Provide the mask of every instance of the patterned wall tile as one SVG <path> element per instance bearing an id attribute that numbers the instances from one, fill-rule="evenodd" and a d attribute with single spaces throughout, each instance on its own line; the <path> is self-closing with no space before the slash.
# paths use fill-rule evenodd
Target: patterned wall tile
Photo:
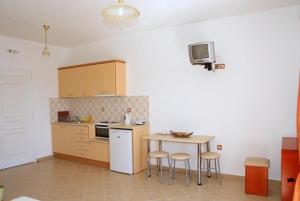
<path id="1" fill-rule="evenodd" d="M 92 115 L 95 122 L 106 120 L 115 121 L 122 121 L 127 108 L 131 108 L 132 114 L 132 121 L 141 120 L 149 121 L 149 96 L 128 96 L 126 97 L 92 97 L 78 98 L 62 99 L 56 98 L 50 99 L 50 113 L 51 121 L 57 121 L 57 111 L 65 110 L 69 110 L 71 116 L 76 116 L 74 115 L 83 116 Z"/>
<path id="2" fill-rule="evenodd" d="M 49 102 L 50 112 L 50 118 L 51 122 L 56 121 L 57 121 L 57 112 L 60 111 L 70 111 L 71 106 L 70 103 L 69 99 L 62 99 L 54 98 L 50 98 Z"/>

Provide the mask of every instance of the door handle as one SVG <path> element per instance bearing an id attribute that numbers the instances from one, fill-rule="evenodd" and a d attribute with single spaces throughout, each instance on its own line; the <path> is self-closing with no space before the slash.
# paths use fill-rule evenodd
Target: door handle
<path id="1" fill-rule="evenodd" d="M 293 183 L 296 181 L 295 178 L 289 178 L 287 179 L 288 183 L 294 182 Z"/>

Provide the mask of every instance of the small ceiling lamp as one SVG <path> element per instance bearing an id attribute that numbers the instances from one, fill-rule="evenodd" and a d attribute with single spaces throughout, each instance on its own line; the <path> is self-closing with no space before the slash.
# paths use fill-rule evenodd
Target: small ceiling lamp
<path id="1" fill-rule="evenodd" d="M 45 39 L 44 37 L 45 42 L 45 46 L 42 52 L 42 55 L 46 57 L 50 55 L 50 53 L 47 46 L 47 32 L 50 27 L 49 25 L 43 25 L 43 27 L 45 31 Z"/>
<path id="2" fill-rule="evenodd" d="M 119 1 L 115 4 L 103 10 L 102 15 L 106 18 L 113 21 L 130 21 L 140 16 L 140 12 L 135 8 L 127 4 L 122 0 L 117 0 Z"/>

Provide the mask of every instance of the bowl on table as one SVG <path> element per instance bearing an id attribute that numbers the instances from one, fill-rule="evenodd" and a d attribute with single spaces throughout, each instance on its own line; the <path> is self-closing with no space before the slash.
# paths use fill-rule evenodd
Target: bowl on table
<path id="1" fill-rule="evenodd" d="M 194 133 L 192 132 L 188 132 L 176 131 L 172 131 L 171 129 L 170 133 L 172 136 L 180 138 L 186 138 L 192 135 Z"/>

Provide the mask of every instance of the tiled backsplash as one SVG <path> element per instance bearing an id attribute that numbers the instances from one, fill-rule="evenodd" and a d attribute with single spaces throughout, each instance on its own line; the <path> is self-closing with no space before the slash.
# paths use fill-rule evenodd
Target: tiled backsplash
<path id="1" fill-rule="evenodd" d="M 131 108 L 133 121 L 138 120 L 142 120 L 149 121 L 149 96 L 127 96 L 125 97 L 95 97 L 73 98 L 51 98 L 49 103 L 50 109 L 50 118 L 52 122 L 57 120 L 57 112 L 60 111 L 66 110 L 70 111 L 71 116 L 77 115 L 82 116 L 92 115 L 95 122 L 106 120 L 117 121 L 122 121 L 127 108 Z"/>

